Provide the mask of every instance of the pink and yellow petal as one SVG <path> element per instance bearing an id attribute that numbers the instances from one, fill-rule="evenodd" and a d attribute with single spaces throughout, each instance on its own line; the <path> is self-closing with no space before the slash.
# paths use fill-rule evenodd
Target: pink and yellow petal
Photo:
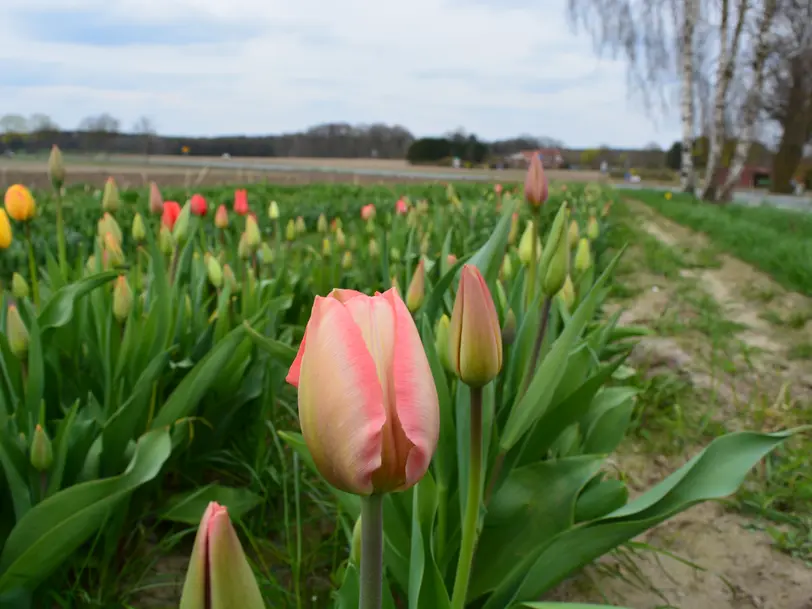
<path id="1" fill-rule="evenodd" d="M 358 326 L 347 309 L 337 299 L 317 297 L 308 328 L 308 342 L 302 358 L 299 389 L 299 414 L 303 435 L 316 465 L 324 477 L 334 486 L 341 490 L 366 495 L 372 491 L 372 475 L 381 465 L 382 432 L 386 419 L 382 391 L 374 361 L 367 348 Z"/>

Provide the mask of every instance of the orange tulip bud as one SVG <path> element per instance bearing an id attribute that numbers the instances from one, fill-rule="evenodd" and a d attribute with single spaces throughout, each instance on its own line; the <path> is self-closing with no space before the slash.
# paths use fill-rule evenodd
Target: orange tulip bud
<path id="1" fill-rule="evenodd" d="M 4 209 L 0 209 L 0 249 L 6 249 L 12 244 L 12 231 L 8 217 Z"/>
<path id="2" fill-rule="evenodd" d="M 21 184 L 14 184 L 8 188 L 5 194 L 4 204 L 7 212 L 10 217 L 16 221 L 21 222 L 32 220 L 36 213 L 36 205 L 33 196 L 28 188 Z"/>
<path id="3" fill-rule="evenodd" d="M 450 340 L 450 358 L 452 367 L 457 375 L 463 382 L 472 387 L 482 387 L 495 378 L 502 368 L 502 345 L 501 330 L 494 303 L 489 290 L 479 270 L 475 266 L 466 264 L 463 268 L 452 314 L 449 336 Z"/>
<path id="4" fill-rule="evenodd" d="M 529 204 L 534 207 L 539 207 L 548 199 L 548 184 L 545 176 L 541 159 L 538 154 L 534 154 L 529 165 L 525 180 L 524 190 L 526 199 Z"/>

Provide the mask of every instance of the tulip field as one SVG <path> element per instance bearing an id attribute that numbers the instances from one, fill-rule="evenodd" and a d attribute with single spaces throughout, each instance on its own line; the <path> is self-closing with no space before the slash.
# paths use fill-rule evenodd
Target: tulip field
<path id="1" fill-rule="evenodd" d="M 638 388 L 628 382 L 624 362 L 646 328 L 621 326 L 605 305 L 624 249 L 613 244 L 615 192 L 596 185 L 551 186 L 535 161 L 524 185 L 418 184 L 399 186 L 239 184 L 195 190 L 150 187 L 120 190 L 111 178 L 101 191 L 71 180 L 56 149 L 47 168 L 53 188 L 9 187 L 0 216 L 0 277 L 3 289 L 0 328 L 0 608 L 132 607 L 197 609 L 332 608 L 338 609 L 567 607 L 543 600 L 562 582 L 647 530 L 700 502 L 733 494 L 756 463 L 795 433 L 742 431 L 718 436 L 674 473 L 635 496 L 608 460 L 630 430 Z"/>

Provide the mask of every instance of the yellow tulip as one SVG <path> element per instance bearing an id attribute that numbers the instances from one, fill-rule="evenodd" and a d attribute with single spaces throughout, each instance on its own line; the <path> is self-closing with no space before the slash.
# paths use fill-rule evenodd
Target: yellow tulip
<path id="1" fill-rule="evenodd" d="M 6 210 L 9 216 L 16 221 L 21 222 L 30 220 L 36 215 L 36 205 L 33 196 L 28 188 L 21 184 L 14 184 L 6 190 L 4 203 Z"/>
<path id="2" fill-rule="evenodd" d="M 0 209 L 0 249 L 7 249 L 11 244 L 13 239 L 12 236 L 12 231 L 8 217 L 4 209 Z"/>

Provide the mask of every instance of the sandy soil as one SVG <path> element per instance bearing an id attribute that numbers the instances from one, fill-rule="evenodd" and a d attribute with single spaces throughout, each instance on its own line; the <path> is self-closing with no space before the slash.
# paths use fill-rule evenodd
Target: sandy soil
<path id="1" fill-rule="evenodd" d="M 591 602 L 610 602 L 634 609 L 812 609 L 812 568 L 774 549 L 771 538 L 744 515 L 726 511 L 720 503 L 706 503 L 697 506 L 635 540 L 652 545 L 692 564 L 665 555 L 647 552 L 606 559 L 561 586 L 552 597 L 556 600 Z M 695 282 L 721 305 L 725 315 L 745 327 L 738 335 L 751 363 L 748 374 L 724 374 L 709 368 L 706 357 L 709 347 L 694 336 L 658 336 L 644 339 L 636 349 L 630 361 L 653 375 L 667 371 L 685 376 L 700 393 L 712 394 L 721 407 L 717 416 L 724 419 L 728 428 L 755 427 L 747 407 L 757 395 L 769 400 L 776 415 L 760 422 L 764 430 L 790 425 L 793 400 L 812 400 L 812 371 L 808 362 L 789 362 L 786 351 L 798 340 L 809 340 L 812 323 L 793 330 L 776 327 L 762 318 L 765 308 L 786 312 L 812 309 L 812 300 L 784 290 L 767 276 L 738 260 L 721 254 L 721 267 L 687 270 L 676 282 Z M 622 318 L 622 324 L 652 325 L 670 308 L 677 285 L 643 272 L 631 278 L 642 291 L 629 305 Z M 640 492 L 660 480 L 699 450 L 698 446 L 678 457 L 653 456 L 633 447 L 616 457 L 617 466 L 628 475 L 632 492 Z M 690 253 L 707 246 L 707 239 L 657 215 L 646 206 L 630 201 L 629 205 L 640 218 L 643 230 L 663 243 Z M 754 290 L 775 295 L 767 303 L 753 298 Z"/>

